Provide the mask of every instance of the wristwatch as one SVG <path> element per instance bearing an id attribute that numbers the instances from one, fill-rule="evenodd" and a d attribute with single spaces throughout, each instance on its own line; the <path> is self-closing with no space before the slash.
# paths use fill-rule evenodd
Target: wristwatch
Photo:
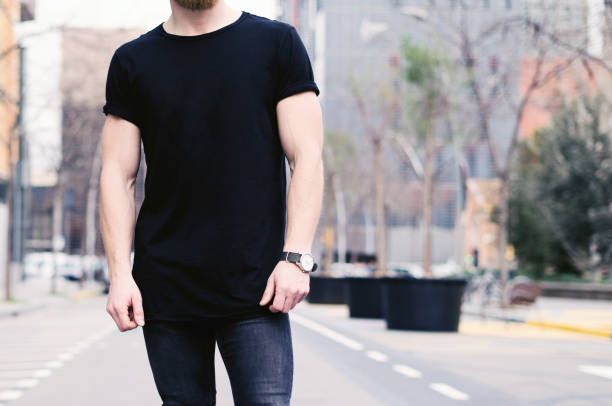
<path id="1" fill-rule="evenodd" d="M 315 263 L 313 256 L 309 253 L 300 253 L 283 251 L 280 256 L 280 260 L 291 262 L 297 264 L 303 272 L 307 273 L 314 272 L 317 268 L 317 263 Z"/>

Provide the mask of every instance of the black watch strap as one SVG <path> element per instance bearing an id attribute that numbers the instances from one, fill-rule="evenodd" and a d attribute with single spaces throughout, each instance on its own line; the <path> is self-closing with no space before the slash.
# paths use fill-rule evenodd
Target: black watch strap
<path id="1" fill-rule="evenodd" d="M 280 260 L 282 260 L 296 263 L 299 262 L 301 255 L 300 253 L 289 252 L 283 251 L 281 254 Z"/>

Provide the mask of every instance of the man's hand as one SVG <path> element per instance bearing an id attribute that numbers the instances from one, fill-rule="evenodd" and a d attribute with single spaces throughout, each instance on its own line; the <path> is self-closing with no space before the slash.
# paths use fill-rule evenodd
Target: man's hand
<path id="1" fill-rule="evenodd" d="M 260 306 L 266 305 L 274 294 L 274 301 L 269 307 L 270 311 L 275 312 L 281 311 L 287 313 L 306 297 L 309 291 L 310 275 L 302 271 L 296 264 L 285 261 L 279 261 L 270 275 L 262 298 L 260 302 Z"/>
<path id="2" fill-rule="evenodd" d="M 111 315 L 119 329 L 122 332 L 144 325 L 144 315 L 141 294 L 131 274 L 127 274 L 116 277 L 110 286 L 106 310 Z"/>

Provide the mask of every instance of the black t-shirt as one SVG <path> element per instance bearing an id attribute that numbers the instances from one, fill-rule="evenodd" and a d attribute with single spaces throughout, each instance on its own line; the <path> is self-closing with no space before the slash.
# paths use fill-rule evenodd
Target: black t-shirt
<path id="1" fill-rule="evenodd" d="M 166 32 L 162 24 L 117 48 L 112 57 L 107 75 L 105 114 L 113 114 L 130 121 L 139 127 L 146 160 L 145 195 L 135 226 L 133 276 L 142 294 L 145 319 L 185 320 L 200 317 L 238 316 L 271 313 L 267 306 L 259 306 L 268 278 L 277 263 L 284 244 L 286 199 L 285 156 L 280 142 L 275 105 L 280 99 L 309 89 L 319 95 L 308 54 L 295 28 L 289 24 L 243 11 L 237 20 L 215 31 L 193 36 L 183 36 Z"/>

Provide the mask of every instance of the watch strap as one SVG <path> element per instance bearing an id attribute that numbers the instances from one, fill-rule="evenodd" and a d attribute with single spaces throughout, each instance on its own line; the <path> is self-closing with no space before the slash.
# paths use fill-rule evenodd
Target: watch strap
<path id="1" fill-rule="evenodd" d="M 290 252 L 283 251 L 281 254 L 281 258 L 279 259 L 283 260 L 296 263 L 299 262 L 301 255 L 300 253 Z"/>

